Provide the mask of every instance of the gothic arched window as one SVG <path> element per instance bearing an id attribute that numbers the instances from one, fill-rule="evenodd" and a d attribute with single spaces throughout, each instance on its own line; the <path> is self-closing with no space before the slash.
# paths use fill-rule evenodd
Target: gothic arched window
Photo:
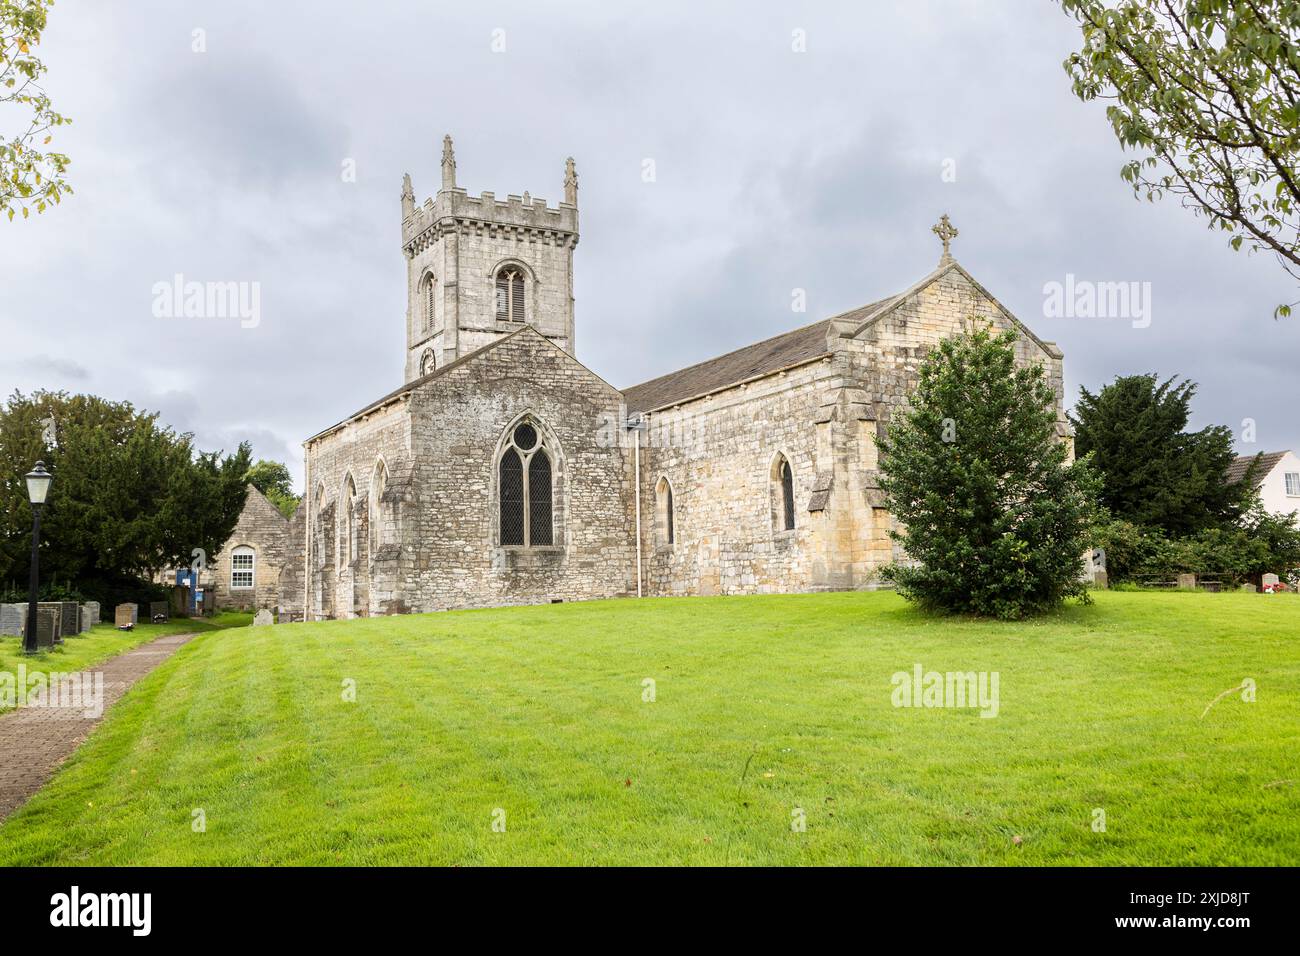
<path id="1" fill-rule="evenodd" d="M 661 477 L 656 485 L 655 494 L 656 518 L 655 523 L 657 543 L 661 546 L 672 546 L 675 542 L 675 521 L 672 486 L 666 477 Z"/>
<path id="2" fill-rule="evenodd" d="M 501 545 L 532 547 L 554 545 L 553 457 L 538 426 L 526 420 L 515 426 L 506 442 L 498 464 L 499 523 Z"/>
<path id="3" fill-rule="evenodd" d="M 496 273 L 496 316 L 498 321 L 525 322 L 525 273 L 519 265 L 505 265 Z"/>
<path id="4" fill-rule="evenodd" d="M 773 462 L 771 473 L 772 493 L 773 527 L 774 531 L 788 531 L 795 529 L 795 505 L 792 469 L 787 458 L 782 454 L 778 454 Z"/>

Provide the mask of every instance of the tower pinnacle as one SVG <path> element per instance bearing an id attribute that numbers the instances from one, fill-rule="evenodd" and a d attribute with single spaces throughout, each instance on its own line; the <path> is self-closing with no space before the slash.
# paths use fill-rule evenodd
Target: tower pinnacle
<path id="1" fill-rule="evenodd" d="M 401 204 L 403 219 L 410 217 L 414 211 L 414 194 L 411 179 L 409 173 L 404 173 L 401 195 Z"/>
<path id="2" fill-rule="evenodd" d="M 456 167 L 452 138 L 449 134 L 444 136 L 441 165 L 442 175 L 442 190 L 454 189 L 456 185 L 455 173 Z"/>
<path id="3" fill-rule="evenodd" d="M 564 194 L 564 202 L 575 205 L 577 204 L 577 196 L 578 182 L 575 163 L 573 157 L 567 157 L 565 165 Z"/>

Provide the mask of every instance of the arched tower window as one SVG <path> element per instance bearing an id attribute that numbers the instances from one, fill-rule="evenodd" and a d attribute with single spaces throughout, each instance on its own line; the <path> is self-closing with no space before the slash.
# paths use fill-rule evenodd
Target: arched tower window
<path id="1" fill-rule="evenodd" d="M 434 326 L 436 315 L 436 282 L 433 274 L 427 274 L 423 280 L 421 292 L 421 307 L 423 326 L 424 331 L 430 331 Z"/>
<path id="2" fill-rule="evenodd" d="M 793 475 L 788 459 L 782 454 L 778 454 L 774 460 L 771 471 L 773 527 L 774 531 L 788 531 L 795 529 L 795 507 Z"/>
<path id="3" fill-rule="evenodd" d="M 655 494 L 656 515 L 655 526 L 657 544 L 670 547 L 675 544 L 675 519 L 672 486 L 666 477 L 661 477 L 656 485 Z"/>
<path id="4" fill-rule="evenodd" d="M 525 319 L 525 294 L 526 280 L 524 270 L 518 265 L 506 264 L 497 272 L 495 285 L 496 293 L 496 320 L 522 323 Z"/>
<path id="5" fill-rule="evenodd" d="M 526 420 L 514 426 L 503 448 L 498 467 L 499 523 L 501 545 L 530 547 L 554 545 L 554 457 L 540 428 L 533 422 Z"/>

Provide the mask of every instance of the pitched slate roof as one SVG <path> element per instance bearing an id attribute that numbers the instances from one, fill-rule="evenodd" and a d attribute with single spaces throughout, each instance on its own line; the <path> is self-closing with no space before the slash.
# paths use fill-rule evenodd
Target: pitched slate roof
<path id="1" fill-rule="evenodd" d="M 1228 484 L 1234 484 L 1243 480 L 1251 463 L 1258 457 L 1261 463 L 1256 475 L 1254 484 L 1257 488 L 1266 477 L 1288 452 L 1284 450 L 1275 452 L 1264 452 L 1254 456 L 1239 456 L 1229 465 L 1227 476 Z"/>
<path id="2" fill-rule="evenodd" d="M 649 411 L 698 397 L 830 354 L 829 337 L 832 323 L 838 320 L 859 322 L 896 297 L 891 297 L 770 338 L 623 390 L 629 412 Z"/>

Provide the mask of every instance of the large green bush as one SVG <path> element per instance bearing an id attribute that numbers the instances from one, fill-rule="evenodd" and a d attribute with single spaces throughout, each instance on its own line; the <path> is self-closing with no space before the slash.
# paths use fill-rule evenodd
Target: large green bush
<path id="1" fill-rule="evenodd" d="M 944 340 L 923 362 L 909 408 L 898 415 L 881 442 L 881 486 L 902 529 L 894 534 L 912 560 L 883 570 L 904 596 L 927 609 L 1014 619 L 1056 607 L 1068 596 L 1089 599 L 1082 578 L 1082 560 L 1094 521 L 1097 483 L 1086 461 L 1068 462 L 1069 450 L 1058 434 L 1055 396 L 1040 365 L 1018 366 L 1015 356 L 1015 331 L 995 335 L 986 327 Z"/>

